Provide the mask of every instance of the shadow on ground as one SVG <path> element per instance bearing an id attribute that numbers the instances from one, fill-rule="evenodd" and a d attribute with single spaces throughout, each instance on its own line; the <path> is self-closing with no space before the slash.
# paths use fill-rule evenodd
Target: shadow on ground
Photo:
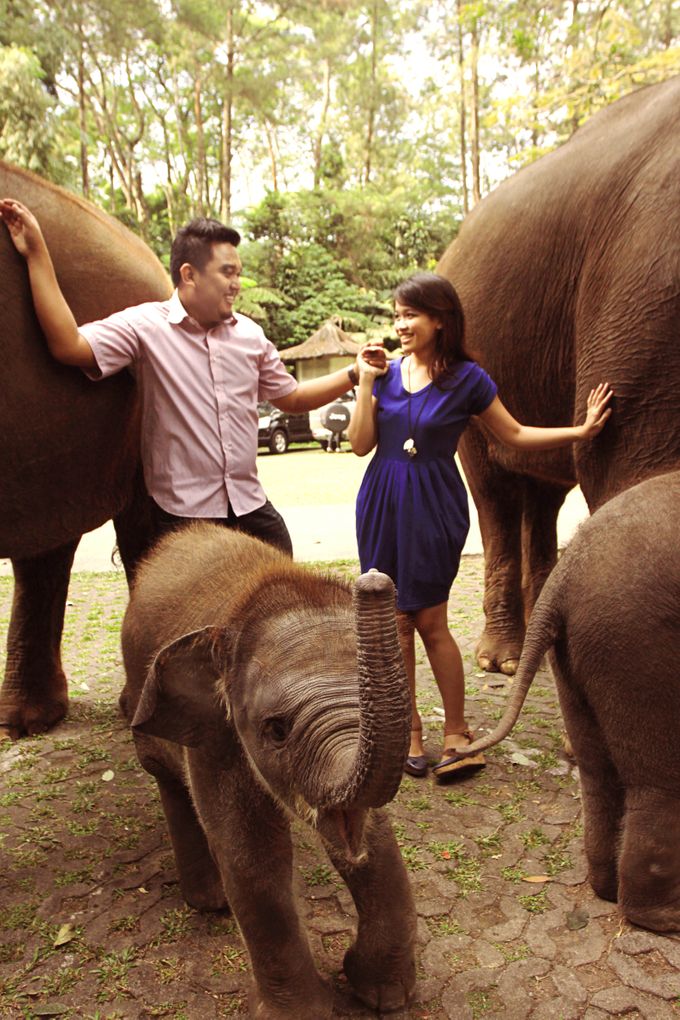
<path id="1" fill-rule="evenodd" d="M 63 653 L 71 682 L 72 706 L 69 719 L 47 736 L 0 748 L 0 1017 L 117 1020 L 158 1017 L 192 1020 L 247 1016 L 248 959 L 236 927 L 228 916 L 200 915 L 182 903 L 156 790 L 148 775 L 139 769 L 130 736 L 116 709 L 122 679 L 118 635 L 127 595 L 122 575 L 78 573 L 72 580 Z M 680 1020 L 680 939 L 656 936 L 621 923 L 615 907 L 596 898 L 585 881 L 578 775 L 561 749 L 561 724 L 552 680 L 540 672 L 513 736 L 489 755 L 487 769 L 450 787 L 406 777 L 390 811 L 415 892 L 419 916 L 417 993 L 409 1009 L 395 1016 L 424 1020 L 499 1018 L 506 1020 L 616 1017 Z M 336 1016 L 364 1018 L 375 1016 L 353 1000 L 340 973 L 342 958 L 351 940 L 354 914 L 350 898 L 309 829 L 296 827 L 296 882 L 317 965 L 336 989 Z M 472 653 L 481 622 L 482 558 L 465 556 L 450 604 L 451 627 L 460 640 L 466 663 L 470 721 L 476 727 L 499 718 L 507 693 L 506 678 L 477 672 Z M 435 759 L 440 745 L 439 700 L 422 654 L 419 665 L 420 705 L 429 727 L 427 749 Z M 12 582 L 0 579 L 0 630 L 7 630 Z"/>

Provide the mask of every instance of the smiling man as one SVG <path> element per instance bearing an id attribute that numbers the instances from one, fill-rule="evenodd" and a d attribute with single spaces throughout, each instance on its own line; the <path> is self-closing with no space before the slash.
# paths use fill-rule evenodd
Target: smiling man
<path id="1" fill-rule="evenodd" d="M 200 217 L 179 230 L 172 244 L 170 270 L 175 289 L 169 300 L 130 307 L 99 321 L 78 326 L 58 284 L 50 254 L 35 216 L 16 199 L 0 200 L 0 213 L 15 245 L 26 260 L 36 313 L 54 359 L 79 368 L 96 381 L 128 367 L 140 382 L 143 403 L 142 454 L 146 484 L 153 499 L 159 534 L 190 520 L 205 519 L 243 530 L 292 554 L 292 544 L 284 520 L 267 499 L 257 477 L 257 401 L 268 400 L 286 412 L 297 413 L 316 408 L 338 397 L 359 379 L 354 369 L 343 369 L 300 385 L 288 374 L 276 350 L 256 323 L 232 309 L 240 288 L 239 233 L 217 221 Z M 380 349 L 367 353 L 367 360 L 385 363 Z"/>

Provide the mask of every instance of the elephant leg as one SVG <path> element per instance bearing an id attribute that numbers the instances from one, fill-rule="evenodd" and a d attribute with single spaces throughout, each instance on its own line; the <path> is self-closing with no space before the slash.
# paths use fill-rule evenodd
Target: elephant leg
<path id="1" fill-rule="evenodd" d="M 181 893 L 186 903 L 200 911 L 215 911 L 228 909 L 229 905 L 225 895 L 219 870 L 211 853 L 209 845 L 195 811 L 187 787 L 178 779 L 163 779 L 156 776 L 157 783 L 170 836 L 179 877 Z"/>
<path id="2" fill-rule="evenodd" d="M 557 561 L 557 518 L 570 487 L 560 486 L 532 478 L 524 478 L 523 483 L 524 493 L 522 523 L 522 591 L 524 610 L 524 619 L 528 620 L 540 592 L 549 574 Z"/>
<path id="3" fill-rule="evenodd" d="M 113 518 L 118 548 L 129 585 L 132 583 L 137 564 L 150 549 L 156 537 L 155 524 L 152 507 L 153 503 L 145 487 L 141 468 L 139 468 L 133 485 L 132 496 L 125 507 Z"/>
<path id="4" fill-rule="evenodd" d="M 665 790 L 646 787 L 634 787 L 627 790 L 625 815 L 619 861 L 619 904 L 624 916 L 637 925 L 658 932 L 680 932 L 680 797 Z"/>
<path id="5" fill-rule="evenodd" d="M 243 760 L 227 771 L 216 770 L 213 762 L 189 751 L 191 788 L 200 820 L 220 869 L 223 886 L 249 952 L 254 980 L 253 1001 L 249 1015 L 256 1020 L 327 1020 L 332 1014 L 332 993 L 316 970 L 307 938 L 297 913 L 292 887 L 293 851 L 288 820 L 283 812 L 260 786 Z"/>
<path id="6" fill-rule="evenodd" d="M 0 693 L 0 733 L 13 739 L 46 731 L 65 717 L 68 706 L 67 681 L 62 667 L 60 647 L 71 568 L 78 540 L 36 557 L 13 560 L 14 578 L 14 594 L 7 643 L 7 660 L 4 680 Z"/>
<path id="7" fill-rule="evenodd" d="M 617 854 L 624 813 L 625 792 L 618 773 L 607 751 L 605 735 L 598 725 L 587 702 L 578 693 L 561 681 L 558 673 L 558 692 L 568 735 L 579 769 L 584 822 L 584 844 L 588 867 L 588 879 L 595 893 L 603 899 L 616 902 L 618 883 Z"/>
<path id="8" fill-rule="evenodd" d="M 365 840 L 366 854 L 358 864 L 351 864 L 329 841 L 324 840 L 331 860 L 350 890 L 358 912 L 358 929 L 355 943 L 345 954 L 344 969 L 355 995 L 372 1008 L 385 1012 L 400 1009 L 407 1003 L 413 991 L 416 979 L 414 950 L 417 918 L 413 896 L 401 855 L 386 811 L 370 811 L 366 823 Z"/>
<path id="9" fill-rule="evenodd" d="M 477 509 L 485 556 L 485 588 L 483 601 L 486 623 L 477 647 L 477 659 L 481 668 L 488 671 L 500 671 L 510 675 L 514 674 L 524 638 L 524 617 L 521 587 L 521 535 L 523 511 L 522 479 L 518 476 L 503 470 L 489 460 L 480 435 L 469 427 L 462 439 L 459 451 L 469 486 Z"/>

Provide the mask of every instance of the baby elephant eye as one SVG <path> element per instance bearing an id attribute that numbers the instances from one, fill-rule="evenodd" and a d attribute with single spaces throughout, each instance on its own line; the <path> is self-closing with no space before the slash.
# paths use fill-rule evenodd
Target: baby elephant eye
<path id="1" fill-rule="evenodd" d="M 287 719 L 280 717 L 271 717 L 265 720 L 263 728 L 264 734 L 274 745 L 281 745 L 285 743 L 289 735 L 291 727 L 290 723 Z"/>

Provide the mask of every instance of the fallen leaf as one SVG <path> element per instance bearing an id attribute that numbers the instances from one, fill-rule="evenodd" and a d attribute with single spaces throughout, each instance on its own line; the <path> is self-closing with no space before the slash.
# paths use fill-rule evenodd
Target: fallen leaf
<path id="1" fill-rule="evenodd" d="M 108 770 L 103 773 L 101 777 L 103 781 L 108 782 L 112 781 L 114 777 L 114 773 L 112 770 Z"/>
<path id="2" fill-rule="evenodd" d="M 66 1014 L 70 1012 L 70 1008 L 63 1003 L 55 1002 L 55 1003 L 33 1006 L 31 1006 L 31 1012 L 32 1016 L 40 1016 L 44 1017 L 59 1016 Z"/>
<path id="3" fill-rule="evenodd" d="M 68 943 L 73 940 L 76 936 L 74 925 L 70 923 L 61 925 L 55 940 L 53 943 L 53 947 L 55 948 Z"/>
<path id="4" fill-rule="evenodd" d="M 577 930 L 586 927 L 589 921 L 589 912 L 584 908 L 578 908 L 566 915 L 566 922 L 568 930 Z"/>
<path id="5" fill-rule="evenodd" d="M 450 852 L 445 850 L 441 852 L 440 856 L 442 859 L 449 860 L 451 859 L 451 854 Z"/>
<path id="6" fill-rule="evenodd" d="M 536 762 L 533 761 L 525 755 L 520 752 L 515 752 L 510 755 L 510 761 L 515 764 L 531 767 L 536 767 Z"/>
<path id="7" fill-rule="evenodd" d="M 522 879 L 523 882 L 534 883 L 545 883 L 551 881 L 551 877 L 547 875 L 533 875 L 531 876 L 524 876 Z"/>

